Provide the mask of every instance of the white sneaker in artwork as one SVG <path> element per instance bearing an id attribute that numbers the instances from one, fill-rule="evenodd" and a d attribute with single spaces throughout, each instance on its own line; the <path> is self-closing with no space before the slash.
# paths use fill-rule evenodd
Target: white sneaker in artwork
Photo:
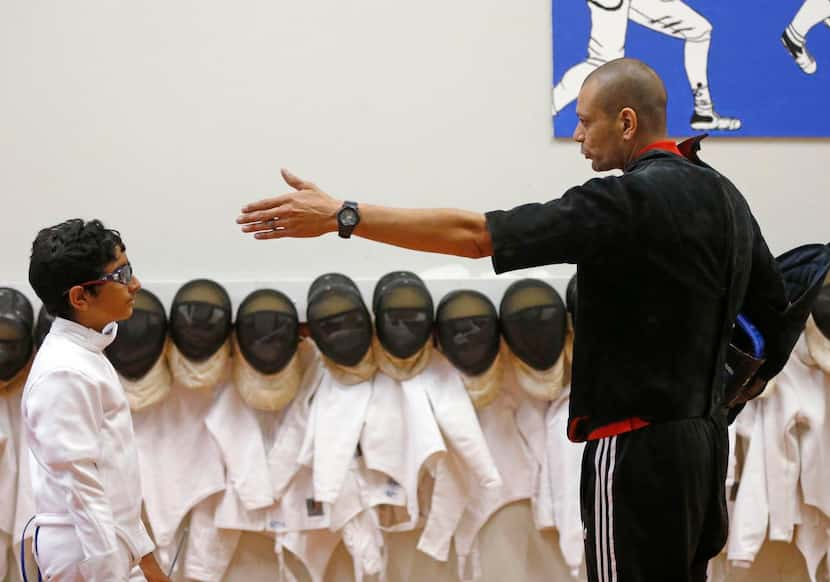
<path id="1" fill-rule="evenodd" d="M 698 130 L 708 130 L 731 131 L 735 131 L 740 129 L 742 125 L 741 120 L 737 118 L 721 116 L 714 112 L 700 113 L 695 111 L 691 118 L 690 124 L 693 129 Z"/>
<path id="2" fill-rule="evenodd" d="M 807 50 L 806 45 L 800 45 L 795 42 L 786 30 L 782 34 L 781 39 L 782 43 L 793 59 L 803 72 L 809 75 L 815 74 L 817 68 L 817 64 L 814 58 Z"/>

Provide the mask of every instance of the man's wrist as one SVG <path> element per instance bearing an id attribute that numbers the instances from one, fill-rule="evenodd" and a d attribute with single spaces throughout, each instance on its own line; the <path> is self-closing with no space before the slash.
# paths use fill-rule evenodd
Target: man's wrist
<path id="1" fill-rule="evenodd" d="M 344 201 L 337 213 L 337 219 L 338 233 L 341 238 L 349 238 L 354 230 L 360 222 L 360 215 L 359 204 L 354 201 Z"/>
<path id="2" fill-rule="evenodd" d="M 338 213 L 341 208 L 343 204 L 343 200 L 333 200 L 333 206 L 328 214 L 327 223 L 327 232 L 338 232 L 339 228 L 338 223 Z"/>

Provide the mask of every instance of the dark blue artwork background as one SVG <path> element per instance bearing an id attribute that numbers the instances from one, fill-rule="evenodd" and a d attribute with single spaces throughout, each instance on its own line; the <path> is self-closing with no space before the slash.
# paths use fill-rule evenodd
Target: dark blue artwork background
<path id="1" fill-rule="evenodd" d="M 781 34 L 801 5 L 800 0 L 742 2 L 703 0 L 691 0 L 687 3 L 713 24 L 712 40 L 709 55 L 709 82 L 715 109 L 719 114 L 741 118 L 743 128 L 734 132 L 711 132 L 719 135 L 773 137 L 823 137 L 830 135 L 830 27 L 822 23 L 811 29 L 806 44 L 818 63 L 818 71 L 810 77 L 801 71 L 784 48 L 780 39 Z M 671 136 L 680 137 L 696 133 L 689 125 L 693 101 L 683 62 L 683 41 L 666 36 L 629 21 L 626 45 L 626 56 L 642 59 L 657 70 L 666 83 L 669 96 L 668 129 Z M 585 59 L 590 25 L 586 0 L 553 0 L 553 67 L 555 84 L 569 67 Z M 554 136 L 570 137 L 576 124 L 574 101 L 553 118 Z"/>

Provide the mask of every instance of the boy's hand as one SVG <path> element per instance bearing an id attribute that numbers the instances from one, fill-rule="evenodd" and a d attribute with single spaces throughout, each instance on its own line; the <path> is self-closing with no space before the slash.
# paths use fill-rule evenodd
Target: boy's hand
<path id="1" fill-rule="evenodd" d="M 140 562 L 139 565 L 144 575 L 148 582 L 171 582 L 171 579 L 163 573 L 156 560 L 154 555 L 151 553 L 143 557 Z"/>

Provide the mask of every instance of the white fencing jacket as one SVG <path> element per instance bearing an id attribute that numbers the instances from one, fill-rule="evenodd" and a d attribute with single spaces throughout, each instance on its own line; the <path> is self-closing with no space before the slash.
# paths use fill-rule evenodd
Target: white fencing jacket
<path id="1" fill-rule="evenodd" d="M 187 389 L 176 380 L 166 398 L 133 414 L 146 513 L 156 541 L 161 546 L 170 546 L 176 543 L 176 532 L 187 513 L 202 500 L 225 488 L 225 474 L 219 450 L 209 433 L 204 421 L 214 402 L 214 393 L 226 388 L 225 383 L 217 387 L 198 390 Z"/>
<path id="2" fill-rule="evenodd" d="M 367 492 L 371 506 L 380 506 L 381 525 L 387 531 L 405 531 L 415 529 L 419 524 L 420 515 L 418 488 L 422 469 L 434 470 L 439 455 L 445 453 L 446 448 L 427 395 L 427 388 L 439 380 L 428 363 L 421 372 L 412 378 L 399 381 L 379 371 L 375 375 L 372 395 L 360 441 L 364 464 L 370 471 L 367 476 L 370 485 Z M 406 509 L 398 514 L 384 506 L 402 506 Z"/>
<path id="3" fill-rule="evenodd" d="M 434 415 L 447 446 L 447 453 L 438 460 L 429 512 L 422 535 L 418 543 L 418 549 L 437 560 L 444 561 L 448 559 L 450 543 L 473 493 L 468 484 L 474 484 L 482 488 L 496 488 L 502 486 L 502 480 L 487 444 L 472 403 L 459 373 L 441 353 L 434 352 L 429 366 L 436 379 L 427 386 L 427 393 Z"/>
<path id="4" fill-rule="evenodd" d="M 22 411 L 26 437 L 33 461 L 30 466 L 38 525 L 73 525 L 85 557 L 79 568 L 86 580 L 108 582 L 127 579 L 132 566 L 154 547 L 141 521 L 141 483 L 129 405 L 115 371 L 102 351 L 115 339 L 117 326 L 113 324 L 102 334 L 65 319 L 56 318 L 35 359 L 23 394 Z M 119 537 L 130 552 L 134 564 L 124 563 L 118 542 Z"/>
<path id="5" fill-rule="evenodd" d="M 11 391 L 8 396 L 9 417 L 11 421 L 15 455 L 17 460 L 16 496 L 14 500 L 14 511 L 13 534 L 11 544 L 16 562 L 20 567 L 20 545 L 26 524 L 36 511 L 30 466 L 34 464 L 29 448 L 22 415 L 23 382 L 15 390 Z M 31 543 L 34 533 L 31 527 L 25 532 L 26 548 L 26 560 L 30 570 L 33 562 Z"/>
<path id="6" fill-rule="evenodd" d="M 766 537 L 769 520 L 769 504 L 767 495 L 766 460 L 764 448 L 762 409 L 765 399 L 750 400 L 735 422 L 738 436 L 748 442 L 743 465 L 741 469 L 737 494 L 730 519 L 730 528 L 727 546 L 727 557 L 733 566 L 748 567 L 752 564 Z"/>
<path id="7" fill-rule="evenodd" d="M 325 367 L 321 381 L 311 405 L 311 412 L 314 417 L 313 450 L 313 468 L 314 498 L 318 501 L 333 503 L 337 500 L 344 482 L 351 460 L 354 456 L 363 427 L 369 402 L 372 395 L 372 379 L 353 384 L 345 384 Z"/>
<path id="8" fill-rule="evenodd" d="M 796 417 L 800 466 L 799 478 L 804 502 L 817 508 L 826 516 L 830 517 L 830 465 L 827 461 L 828 447 L 830 443 L 830 376 L 817 365 L 807 354 L 807 348 L 804 335 L 794 349 L 794 355 L 777 379 L 777 390 L 793 387 L 798 395 L 798 409 Z"/>
<path id="9" fill-rule="evenodd" d="M 465 510 L 454 537 L 456 552 L 458 559 L 459 577 L 463 580 L 471 578 L 467 573 L 467 558 L 472 558 L 472 579 L 480 579 L 481 575 L 478 536 L 482 528 L 499 509 L 512 502 L 533 498 L 539 471 L 538 465 L 518 428 L 516 414 L 519 399 L 518 386 L 505 386 L 491 404 L 477 410 L 480 425 L 488 446 L 501 477 L 501 485 L 497 487 L 484 487 L 477 483 L 470 483 L 469 488 L 472 493 L 471 499 Z"/>
<path id="10" fill-rule="evenodd" d="M 7 557 L 14 533 L 15 505 L 18 473 L 17 466 L 17 456 L 15 448 L 15 440 L 8 402 L 8 392 L 0 390 L 0 580 L 5 579 L 8 571 Z"/>
<path id="11" fill-rule="evenodd" d="M 577 576 L 584 557 L 583 530 L 580 511 L 580 483 L 581 465 L 584 443 L 574 443 L 567 439 L 568 408 L 569 404 L 570 386 L 567 386 L 551 404 L 546 415 L 547 434 L 546 451 L 548 462 L 547 480 L 552 499 L 552 519 L 559 534 L 559 546 L 565 560 L 573 576 Z"/>

